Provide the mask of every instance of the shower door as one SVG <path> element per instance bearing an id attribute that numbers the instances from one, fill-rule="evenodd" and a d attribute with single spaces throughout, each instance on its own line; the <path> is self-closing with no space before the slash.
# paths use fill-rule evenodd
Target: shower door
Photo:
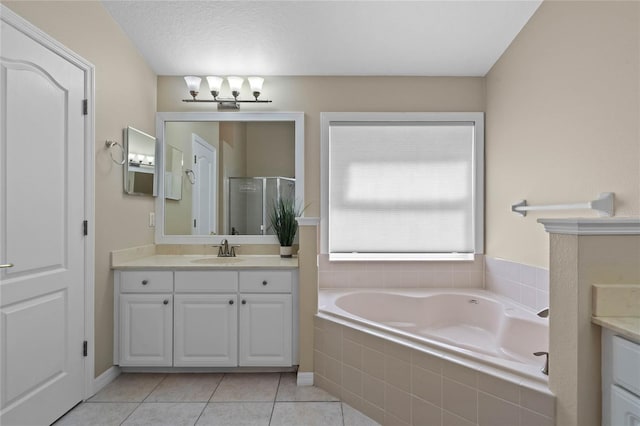
<path id="1" fill-rule="evenodd" d="M 231 234 L 250 235 L 263 235 L 265 231 L 264 223 L 265 219 L 263 212 L 264 186 L 264 180 L 260 178 L 229 178 L 229 229 Z"/>

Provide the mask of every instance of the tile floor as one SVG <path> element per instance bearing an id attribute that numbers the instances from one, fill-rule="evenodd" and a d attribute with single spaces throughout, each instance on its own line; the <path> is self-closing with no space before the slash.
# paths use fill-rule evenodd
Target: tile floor
<path id="1" fill-rule="evenodd" d="M 163 374 L 143 373 L 124 373 L 89 400 L 77 406 L 56 422 L 54 426 L 160 425 L 275 426 L 373 426 L 377 423 L 321 389 L 313 386 L 301 387 L 296 386 L 296 373 Z"/>

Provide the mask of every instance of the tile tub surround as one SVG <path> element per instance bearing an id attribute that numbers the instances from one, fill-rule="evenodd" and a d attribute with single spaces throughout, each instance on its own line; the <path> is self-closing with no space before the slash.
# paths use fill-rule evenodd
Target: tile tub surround
<path id="1" fill-rule="evenodd" d="M 205 425 L 298 426 L 303 424 L 310 426 L 377 426 L 376 422 L 319 388 L 313 386 L 297 387 L 294 373 L 242 373 L 226 374 L 206 373 L 176 374 L 124 373 L 92 398 L 76 407 L 56 422 L 55 426 L 88 425 Z"/>
<path id="2" fill-rule="evenodd" d="M 485 284 L 484 288 L 507 297 L 528 307 L 535 310 L 539 310 L 549 306 L 549 271 L 546 269 L 527 265 L 497 258 L 485 257 Z"/>
<path id="3" fill-rule="evenodd" d="M 476 255 L 474 261 L 453 261 L 449 262 L 431 261 L 412 262 L 408 261 L 384 262 L 350 261 L 330 262 L 327 254 L 319 254 L 318 259 L 319 288 L 399 288 L 430 288 L 447 287 L 470 288 L 483 288 L 484 278 L 484 255 Z"/>
<path id="4" fill-rule="evenodd" d="M 329 392 L 381 424 L 398 426 L 407 425 L 469 425 L 492 426 L 506 425 L 513 426 L 541 426 L 554 425 L 555 399 L 545 386 L 522 382 L 518 377 L 489 371 L 483 372 L 455 363 L 450 359 L 409 346 L 390 341 L 330 320 L 315 317 L 314 378 L 317 386 Z"/>

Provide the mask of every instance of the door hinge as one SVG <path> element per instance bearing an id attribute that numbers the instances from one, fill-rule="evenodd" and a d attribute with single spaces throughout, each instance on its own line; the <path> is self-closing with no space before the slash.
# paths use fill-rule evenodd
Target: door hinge
<path id="1" fill-rule="evenodd" d="M 83 222 L 83 235 L 86 236 L 88 235 L 88 222 L 89 221 L 85 220 Z"/>
<path id="2" fill-rule="evenodd" d="M 195 218 L 193 221 L 193 227 L 196 228 L 196 223 L 197 223 Z"/>
<path id="3" fill-rule="evenodd" d="M 86 357 L 88 356 L 88 343 L 85 339 L 85 341 L 83 341 L 83 356 Z"/>
<path id="4" fill-rule="evenodd" d="M 81 102 L 83 102 L 82 109 L 83 107 L 83 115 L 88 115 L 88 101 L 89 100 L 85 99 Z"/>
<path id="5" fill-rule="evenodd" d="M 194 159 L 193 163 L 196 164 L 197 164 L 197 157 L 198 156 L 194 155 Z"/>

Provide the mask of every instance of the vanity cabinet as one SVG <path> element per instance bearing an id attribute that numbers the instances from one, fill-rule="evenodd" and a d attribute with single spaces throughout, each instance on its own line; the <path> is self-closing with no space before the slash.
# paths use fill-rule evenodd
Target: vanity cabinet
<path id="1" fill-rule="evenodd" d="M 238 305 L 237 301 L 238 275 L 237 271 L 175 271 L 174 319 L 174 367 L 232 367 L 237 365 L 238 328 Z"/>
<path id="2" fill-rule="evenodd" d="M 292 361 L 292 278 L 291 273 L 280 271 L 240 271 L 240 319 L 239 366 L 280 366 L 291 365 Z"/>
<path id="3" fill-rule="evenodd" d="M 174 366 L 213 366 L 228 367 L 237 365 L 237 294 L 176 294 L 174 301 Z"/>
<path id="4" fill-rule="evenodd" d="M 629 340 L 616 334 L 611 330 L 603 328 L 602 333 L 602 426 L 635 426 L 640 424 L 640 343 Z"/>
<path id="5" fill-rule="evenodd" d="M 172 366 L 172 310 L 173 306 L 171 294 L 120 294 L 120 347 L 121 354 L 120 361 L 121 365 L 136 366 Z"/>
<path id="6" fill-rule="evenodd" d="M 114 353 L 115 364 L 126 367 L 289 367 L 297 362 L 294 343 L 296 330 L 294 317 L 296 313 L 293 303 L 297 287 L 297 272 L 292 270 L 210 270 L 136 271 L 116 271 L 114 286 L 116 299 Z"/>

